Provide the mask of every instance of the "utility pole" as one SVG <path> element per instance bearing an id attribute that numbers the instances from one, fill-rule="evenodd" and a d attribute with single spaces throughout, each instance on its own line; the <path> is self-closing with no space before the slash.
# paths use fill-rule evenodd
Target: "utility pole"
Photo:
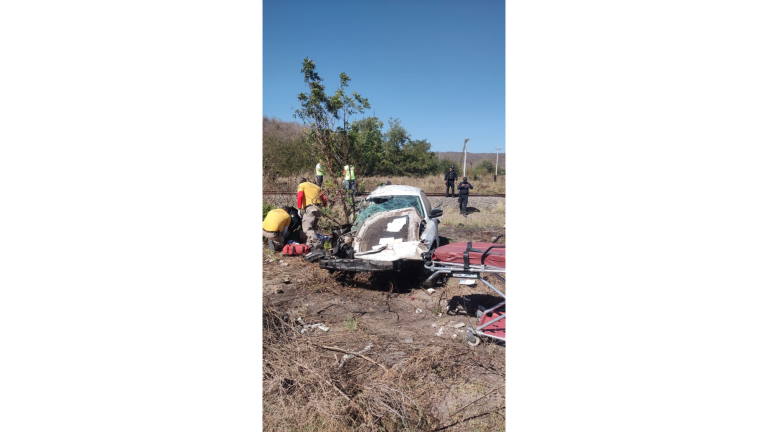
<path id="1" fill-rule="evenodd" d="M 495 171 L 494 178 L 494 182 L 498 181 L 497 180 L 498 168 L 498 159 L 500 147 L 497 146 L 496 150 L 497 150 L 496 168 Z"/>
<path id="2" fill-rule="evenodd" d="M 468 136 L 464 141 L 463 156 L 464 156 L 463 167 L 463 173 L 462 177 L 466 177 L 466 159 L 467 147 L 467 143 L 469 140 Z"/>

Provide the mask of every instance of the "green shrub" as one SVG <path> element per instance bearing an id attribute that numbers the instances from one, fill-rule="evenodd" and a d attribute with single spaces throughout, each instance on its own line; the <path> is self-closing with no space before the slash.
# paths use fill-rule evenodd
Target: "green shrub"
<path id="1" fill-rule="evenodd" d="M 264 220 L 269 212 L 270 211 L 276 208 L 266 203 L 263 203 L 262 206 L 263 215 L 262 217 L 262 221 Z"/>

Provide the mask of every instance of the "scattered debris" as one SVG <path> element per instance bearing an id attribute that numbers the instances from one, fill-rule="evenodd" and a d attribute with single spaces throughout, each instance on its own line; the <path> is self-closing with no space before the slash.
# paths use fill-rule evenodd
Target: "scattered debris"
<path id="1" fill-rule="evenodd" d="M 288 278 L 284 278 L 283 281 L 283 283 L 287 284 L 291 283 L 291 280 Z"/>
<path id="2" fill-rule="evenodd" d="M 349 360 L 363 353 L 369 350 L 373 347 L 373 343 L 369 343 L 366 347 L 359 351 L 353 353 L 355 354 L 345 354 L 342 358 L 342 360 L 340 364 L 339 363 L 339 368 L 343 367 L 347 360 Z"/>
<path id="3" fill-rule="evenodd" d="M 296 321 L 303 325 L 303 327 L 299 333 L 303 334 L 311 330 L 318 329 L 322 330 L 322 331 L 326 332 L 330 330 L 330 327 L 327 326 L 322 323 L 320 323 L 309 325 L 304 324 L 303 321 L 302 322 L 300 318 Z"/>
<path id="4" fill-rule="evenodd" d="M 442 317 L 442 312 L 438 314 L 438 317 Z"/>
<path id="5" fill-rule="evenodd" d="M 326 332 L 330 330 L 330 328 L 321 323 L 317 324 L 315 324 L 308 327 L 311 328 L 316 328 Z"/>
<path id="6" fill-rule="evenodd" d="M 457 323 L 459 324 L 455 324 L 453 327 L 457 329 L 464 327 L 466 325 L 463 323 Z"/>
<path id="7" fill-rule="evenodd" d="M 274 292 L 274 293 L 279 294 L 283 293 L 284 291 L 282 289 L 278 288 L 276 288 Z"/>
<path id="8" fill-rule="evenodd" d="M 416 309 L 416 313 L 419 314 L 417 313 L 421 313 L 424 312 L 420 309 Z"/>
<path id="9" fill-rule="evenodd" d="M 286 267 L 290 264 L 287 263 L 282 263 L 281 266 Z"/>
<path id="10" fill-rule="evenodd" d="M 409 298 L 412 300 L 414 300 L 414 297 L 412 296 Z"/>
<path id="11" fill-rule="evenodd" d="M 476 284 L 476 280 L 474 279 L 460 279 L 460 285 L 474 285 Z"/>
<path id="12" fill-rule="evenodd" d="M 429 288 L 428 287 L 427 292 L 431 294 L 435 292 L 435 289 L 431 288 Z"/>
<path id="13" fill-rule="evenodd" d="M 434 322 L 432 325 L 433 328 L 436 328 L 437 326 L 436 322 L 435 324 Z"/>
<path id="14" fill-rule="evenodd" d="M 444 326 L 441 326 L 437 333 L 436 332 L 436 336 L 442 336 L 444 331 Z"/>
<path id="15" fill-rule="evenodd" d="M 453 339 L 454 337 L 454 340 L 457 336 L 457 335 L 455 332 L 452 336 Z"/>

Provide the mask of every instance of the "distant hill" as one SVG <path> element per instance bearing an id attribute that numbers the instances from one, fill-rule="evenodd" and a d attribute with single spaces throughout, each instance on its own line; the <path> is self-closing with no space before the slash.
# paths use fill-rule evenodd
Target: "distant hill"
<path id="1" fill-rule="evenodd" d="M 483 160 L 489 160 L 495 164 L 496 158 L 496 153 L 475 153 L 467 152 L 467 165 L 472 164 L 476 164 Z M 439 159 L 446 159 L 454 161 L 458 165 L 462 156 L 462 152 L 434 152 L 439 154 Z M 498 162 L 500 167 L 505 166 L 505 153 L 498 153 Z"/>

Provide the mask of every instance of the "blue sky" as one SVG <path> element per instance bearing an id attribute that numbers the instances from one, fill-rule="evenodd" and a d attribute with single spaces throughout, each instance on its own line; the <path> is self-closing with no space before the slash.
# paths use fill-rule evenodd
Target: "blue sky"
<path id="1" fill-rule="evenodd" d="M 379 117 L 388 129 L 387 119 L 397 117 L 413 139 L 425 139 L 431 143 L 433 151 L 461 151 L 465 137 L 469 137 L 468 152 L 494 152 L 498 145 L 505 152 L 505 5 L 503 0 L 459 1 L 432 0 L 408 1 L 345 1 L 263 0 L 263 114 L 294 122 L 293 112 L 299 106 L 296 96 L 306 88 L 300 71 L 304 57 L 312 59 L 329 92 L 338 88 L 338 76 L 342 71 L 351 77 L 349 92 L 356 91 L 369 100 L 372 108 L 363 115 Z"/>

